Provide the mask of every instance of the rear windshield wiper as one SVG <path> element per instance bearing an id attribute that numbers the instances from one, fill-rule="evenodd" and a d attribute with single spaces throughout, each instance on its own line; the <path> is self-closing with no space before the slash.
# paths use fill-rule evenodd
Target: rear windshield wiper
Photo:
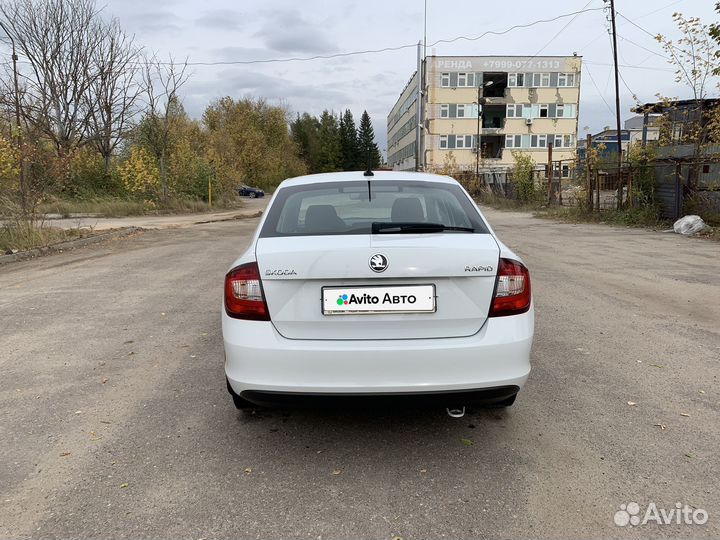
<path id="1" fill-rule="evenodd" d="M 418 222 L 372 222 L 372 234 L 387 233 L 387 234 L 396 233 L 431 233 L 447 231 L 476 232 L 474 228 L 466 227 L 448 226 L 440 223 Z"/>

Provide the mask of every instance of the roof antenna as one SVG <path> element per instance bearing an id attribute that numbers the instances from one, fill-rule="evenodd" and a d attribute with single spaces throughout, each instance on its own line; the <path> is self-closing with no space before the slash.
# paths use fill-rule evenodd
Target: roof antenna
<path id="1" fill-rule="evenodd" d="M 371 177 L 375 175 L 372 171 L 372 155 L 370 151 L 370 147 L 368 145 L 367 152 L 367 170 L 362 174 L 366 177 Z"/>

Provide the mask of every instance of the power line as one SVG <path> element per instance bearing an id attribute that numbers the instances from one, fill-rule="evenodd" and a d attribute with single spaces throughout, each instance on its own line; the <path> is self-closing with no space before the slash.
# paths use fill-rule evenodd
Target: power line
<path id="1" fill-rule="evenodd" d="M 593 85 L 597 91 L 603 102 L 604 102 L 611 114 L 615 113 L 614 112 L 606 100 L 599 88 L 589 68 L 586 63 L 584 63 L 584 67 L 585 67 L 588 74 Z"/>
<path id="2" fill-rule="evenodd" d="M 293 62 L 300 62 L 341 58 L 360 55 L 390 52 L 417 47 L 417 43 L 388 47 L 323 55 L 317 55 L 306 57 L 296 57 L 255 60 L 216 61 L 210 62 L 186 62 L 190 66 L 207 66 L 240 65 Z M 441 44 L 450 44 L 461 40 L 470 41 L 477 41 L 488 35 L 504 35 L 514 30 L 528 28 L 540 24 L 548 23 L 569 17 L 576 17 L 580 14 L 605 9 L 601 8 L 587 8 L 559 15 L 552 18 L 535 20 L 529 23 L 515 25 L 501 31 L 490 30 L 476 36 L 458 36 L 447 39 L 440 39 L 428 45 L 431 47 Z"/>
<path id="3" fill-rule="evenodd" d="M 634 65 L 626 64 L 619 64 L 619 67 L 644 70 L 654 71 L 675 72 L 671 69 L 651 66 Z M 585 61 L 583 61 L 583 64 L 587 64 L 599 66 L 608 66 L 612 67 L 613 64 L 608 63 Z"/>
<path id="4" fill-rule="evenodd" d="M 545 45 L 534 54 L 531 58 L 534 58 L 540 54 L 544 50 L 569 26 L 573 23 L 576 19 L 594 0 L 589 0 L 582 9 L 555 34 Z"/>
<path id="5" fill-rule="evenodd" d="M 633 41 L 618 34 L 618 37 L 624 41 L 625 41 L 639 48 L 651 53 L 652 55 L 656 55 L 665 59 L 667 58 L 663 55 L 659 53 L 641 45 Z"/>
<path id="6" fill-rule="evenodd" d="M 649 16 L 681 2 L 683 0 L 676 0 L 660 8 L 656 9 L 652 11 L 636 17 L 636 20 Z M 578 49 L 582 51 L 587 47 L 593 43 L 604 34 L 599 34 L 594 38 L 583 46 Z M 624 18 L 624 16 L 616 10 L 616 13 Z M 656 36 L 652 36 L 653 38 Z"/>

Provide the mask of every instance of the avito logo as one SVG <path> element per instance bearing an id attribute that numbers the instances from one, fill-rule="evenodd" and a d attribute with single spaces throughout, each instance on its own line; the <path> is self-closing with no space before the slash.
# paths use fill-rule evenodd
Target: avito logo
<path id="1" fill-rule="evenodd" d="M 380 304 L 384 305 L 389 304 L 412 304 L 416 303 L 417 299 L 415 295 L 392 295 L 386 292 L 382 297 L 365 293 L 361 295 L 349 294 L 340 294 L 336 302 L 338 306 L 347 305 L 359 305 Z"/>

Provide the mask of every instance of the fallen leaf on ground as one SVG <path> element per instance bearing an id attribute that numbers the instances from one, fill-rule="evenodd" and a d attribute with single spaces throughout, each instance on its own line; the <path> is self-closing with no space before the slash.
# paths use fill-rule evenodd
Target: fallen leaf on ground
<path id="1" fill-rule="evenodd" d="M 628 400 L 627 405 L 632 406 L 636 406 L 637 403 L 633 401 L 629 401 Z"/>
<path id="2" fill-rule="evenodd" d="M 473 445 L 473 441 L 471 440 L 462 438 L 461 441 L 464 445 L 469 446 Z"/>
<path id="3" fill-rule="evenodd" d="M 685 455 L 684 453 L 685 457 L 692 458 L 694 457 L 694 455 L 690 453 L 686 453 Z"/>
<path id="4" fill-rule="evenodd" d="M 129 487 L 129 484 L 127 483 L 123 483 L 118 487 L 122 488 L 126 488 Z"/>
<path id="5" fill-rule="evenodd" d="M 651 366 L 656 368 L 660 368 L 661 369 L 665 367 L 663 365 L 655 364 L 648 364 Z"/>
<path id="6" fill-rule="evenodd" d="M 103 420 L 99 421 L 104 424 L 111 424 L 111 421 Z"/>
<path id="7" fill-rule="evenodd" d="M 427 471 L 427 469 L 420 469 L 420 471 L 418 472 L 422 473 L 426 473 Z"/>
<path id="8" fill-rule="evenodd" d="M 680 416 L 686 417 L 690 417 L 690 414 L 688 413 L 680 413 Z"/>
<path id="9" fill-rule="evenodd" d="M 705 391 L 703 390 L 699 390 L 700 395 L 701 394 L 705 394 Z"/>
<path id="10" fill-rule="evenodd" d="M 392 540 L 403 540 L 403 537 L 399 536 L 394 536 L 393 535 Z"/>
<path id="11" fill-rule="evenodd" d="M 252 468 L 248 468 L 250 467 L 244 469 L 244 473 L 248 474 L 252 473 Z"/>
<path id="12" fill-rule="evenodd" d="M 665 431 L 666 430 L 666 426 L 663 424 L 655 424 L 656 427 L 660 427 L 661 431 Z"/>
<path id="13" fill-rule="evenodd" d="M 136 354 L 135 353 L 134 351 L 130 351 L 128 354 L 128 356 Z"/>
<path id="14" fill-rule="evenodd" d="M 102 385 L 103 384 L 107 383 L 109 379 L 107 378 L 103 378 L 101 381 Z"/>
<path id="15" fill-rule="evenodd" d="M 58 455 L 60 455 L 60 457 L 65 457 L 71 455 L 71 453 L 69 452 L 62 452 Z"/>
<path id="16" fill-rule="evenodd" d="M 80 410 L 74 412 L 75 415 L 79 415 L 82 414 L 82 411 Z"/>
<path id="17" fill-rule="evenodd" d="M 342 471 L 338 469 L 334 470 L 332 472 L 333 475 L 340 475 Z"/>

